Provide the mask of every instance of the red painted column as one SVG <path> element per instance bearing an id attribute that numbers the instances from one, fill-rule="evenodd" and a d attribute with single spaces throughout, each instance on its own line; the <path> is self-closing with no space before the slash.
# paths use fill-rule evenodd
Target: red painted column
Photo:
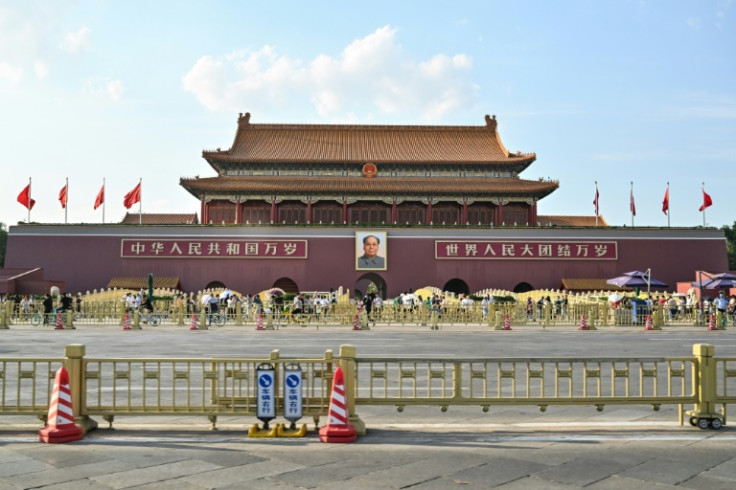
<path id="1" fill-rule="evenodd" d="M 275 198 L 272 198 L 271 205 L 271 210 L 270 214 L 271 216 L 271 224 L 276 223 L 277 221 L 277 211 Z"/>
<path id="2" fill-rule="evenodd" d="M 398 215 L 397 203 L 395 199 L 394 199 L 392 203 L 391 218 L 392 223 L 395 224 L 397 223 L 397 213 Z"/>
<path id="3" fill-rule="evenodd" d="M 425 218 L 425 224 L 428 224 L 432 222 L 432 202 L 433 201 L 429 200 L 427 206 Z"/>
<path id="4" fill-rule="evenodd" d="M 496 216 L 495 225 L 500 226 L 503 222 L 503 204 L 499 203 L 496 210 L 497 211 Z"/>
<path id="5" fill-rule="evenodd" d="M 307 224 L 311 224 L 312 222 L 312 203 L 311 199 L 307 201 L 306 220 Z"/>
<path id="6" fill-rule="evenodd" d="M 343 208 L 342 207 L 342 212 L 343 224 L 347 223 L 348 221 L 348 207 L 347 202 L 345 199 L 342 204 Z"/>
<path id="7" fill-rule="evenodd" d="M 464 225 L 467 223 L 468 219 L 468 205 L 466 200 L 463 201 L 462 209 L 462 213 L 461 220 L 462 220 L 461 224 Z"/>
<path id="8" fill-rule="evenodd" d="M 235 211 L 235 223 L 237 224 L 241 224 L 242 222 L 242 205 L 239 200 L 235 203 L 236 208 Z"/>

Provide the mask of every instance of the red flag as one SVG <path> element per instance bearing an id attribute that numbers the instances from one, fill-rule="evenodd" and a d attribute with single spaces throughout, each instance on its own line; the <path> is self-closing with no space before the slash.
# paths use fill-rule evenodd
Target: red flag
<path id="1" fill-rule="evenodd" d="M 634 197 L 633 193 L 633 189 L 632 188 L 630 195 L 630 210 L 633 216 L 636 216 L 636 210 Z"/>
<path id="2" fill-rule="evenodd" d="M 66 208 L 68 195 L 68 184 L 67 184 L 60 190 L 58 198 L 61 204 L 62 208 Z"/>
<path id="3" fill-rule="evenodd" d="M 710 207 L 713 203 L 711 197 L 703 190 L 703 204 L 700 206 L 699 211 L 703 212 L 705 208 Z"/>
<path id="4" fill-rule="evenodd" d="M 596 186 L 595 197 L 593 203 L 595 207 L 595 213 L 597 217 L 599 214 L 599 194 L 598 189 L 596 184 Z"/>
<path id="5" fill-rule="evenodd" d="M 669 205 L 669 187 L 668 187 L 665 193 L 664 198 L 662 205 L 662 210 L 665 215 L 669 214 L 668 213 Z"/>
<path id="6" fill-rule="evenodd" d="M 103 185 L 98 193 L 94 204 L 94 208 L 95 210 L 101 205 L 104 203 L 104 185 Z"/>
<path id="7" fill-rule="evenodd" d="M 124 200 L 124 205 L 128 210 L 134 204 L 140 202 L 141 198 L 141 182 L 135 188 L 125 195 Z"/>
<path id="8" fill-rule="evenodd" d="M 36 201 L 30 197 L 30 184 L 28 184 L 21 192 L 17 197 L 17 201 L 27 208 L 29 210 L 31 210 L 35 204 Z"/>

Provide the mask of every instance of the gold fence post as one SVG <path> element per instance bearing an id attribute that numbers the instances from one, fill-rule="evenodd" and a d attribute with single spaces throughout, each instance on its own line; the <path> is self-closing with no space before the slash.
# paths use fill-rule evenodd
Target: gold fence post
<path id="1" fill-rule="evenodd" d="M 81 426 L 85 434 L 93 429 L 97 428 L 97 422 L 87 415 L 86 404 L 84 357 L 85 353 L 85 344 L 68 344 L 65 348 L 65 353 L 66 359 L 64 363 L 69 376 L 72 406 L 75 413 L 75 423 Z"/>
<path id="2" fill-rule="evenodd" d="M 179 326 L 183 326 L 185 325 L 184 320 L 184 313 L 186 306 L 184 301 L 183 300 L 178 304 L 177 309 L 177 325 Z"/>
<path id="3" fill-rule="evenodd" d="M 718 415 L 715 408 L 717 376 L 716 375 L 715 349 L 714 345 L 708 344 L 695 344 L 693 347 L 693 354 L 697 360 L 697 372 L 693 379 L 694 389 L 697 396 L 697 402 L 694 407 L 694 412 L 697 413 L 699 418 L 711 418 Z"/>
<path id="4" fill-rule="evenodd" d="M 355 360 L 356 354 L 356 348 L 352 345 L 345 344 L 340 346 L 340 357 L 339 364 L 343 371 L 345 384 L 346 402 L 348 414 L 348 422 L 355 427 L 358 435 L 366 435 L 366 427 L 364 423 L 356 412 L 356 404 L 355 400 L 356 396 L 356 364 Z"/>
<path id="5" fill-rule="evenodd" d="M 199 319 L 198 329 L 204 330 L 208 330 L 207 322 L 207 318 L 208 314 L 211 314 L 211 309 L 208 307 L 204 307 L 201 309 L 201 313 Z"/>
<path id="6" fill-rule="evenodd" d="M 244 325 L 242 317 L 242 302 L 238 300 L 235 304 L 235 313 L 236 317 L 235 321 L 235 325 L 240 326 Z"/>

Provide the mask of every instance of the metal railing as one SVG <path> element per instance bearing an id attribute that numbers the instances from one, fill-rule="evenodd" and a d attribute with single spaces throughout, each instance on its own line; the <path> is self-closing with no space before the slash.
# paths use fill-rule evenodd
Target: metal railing
<path id="1" fill-rule="evenodd" d="M 685 325 L 707 325 L 712 313 L 717 326 L 736 325 L 736 316 L 691 308 L 679 308 L 673 311 L 666 307 L 626 306 L 614 308 L 606 301 L 562 305 L 556 304 L 534 305 L 528 309 L 526 304 L 514 303 L 498 303 L 485 306 L 477 302 L 465 307 L 453 304 L 438 308 L 426 305 L 406 306 L 386 302 L 373 310 L 365 322 L 387 325 L 446 326 L 476 324 L 499 327 L 507 315 L 512 325 L 538 325 L 542 326 L 579 325 L 584 314 L 589 325 L 614 326 L 646 325 L 648 316 L 655 327 Z M 329 325 L 347 326 L 352 324 L 359 310 L 356 304 L 331 304 L 325 308 L 311 308 L 295 315 L 288 305 L 279 309 L 271 305 L 262 306 L 238 303 L 232 307 L 222 306 L 219 311 L 224 321 L 215 325 L 242 326 L 255 326 L 261 314 L 263 323 L 276 328 L 294 325 L 319 327 Z M 130 325 L 144 325 L 140 310 L 127 308 L 119 301 L 82 303 L 80 308 L 64 314 L 64 325 L 124 325 L 127 315 Z M 157 305 L 154 313 L 164 325 L 190 326 L 194 315 L 196 324 L 204 329 L 209 323 L 209 311 L 198 306 L 174 305 L 169 302 Z M 0 311 L 0 327 L 16 324 L 42 325 L 42 315 L 35 311 L 24 312 L 9 302 Z M 47 324 L 55 325 L 57 315 L 53 314 Z"/>
<path id="2" fill-rule="evenodd" d="M 656 411 L 663 405 L 677 405 L 680 425 L 687 414 L 693 426 L 702 420 L 716 428 L 726 421 L 726 405 L 736 403 L 736 358 L 715 358 L 714 346 L 706 344 L 694 344 L 692 357 L 658 358 L 508 358 L 357 357 L 354 346 L 342 345 L 338 358 L 329 350 L 320 358 L 281 358 L 276 349 L 267 358 L 238 358 L 104 359 L 86 358 L 84 344 L 67 345 L 65 359 L 0 359 L 0 415 L 35 415 L 45 421 L 56 371 L 62 364 L 69 372 L 72 400 L 78 421 L 87 431 L 98 425 L 91 417 L 101 417 L 111 425 L 116 416 L 151 415 L 180 415 L 207 416 L 214 428 L 219 415 L 257 416 L 256 367 L 265 361 L 275 367 L 275 393 L 282 391 L 284 366 L 298 364 L 303 372 L 302 392 L 304 417 L 312 417 L 315 423 L 328 413 L 334 369 L 339 365 L 344 371 L 348 410 L 351 422 L 364 432 L 365 428 L 358 414 L 359 406 L 395 406 L 402 412 L 406 406 L 435 406 L 444 411 L 453 406 L 478 406 L 486 412 L 491 406 L 532 405 L 544 410 L 553 405 L 586 405 L 601 410 L 607 405 L 651 405 Z M 284 408 L 285 397 L 280 393 L 276 398 L 277 411 Z"/>

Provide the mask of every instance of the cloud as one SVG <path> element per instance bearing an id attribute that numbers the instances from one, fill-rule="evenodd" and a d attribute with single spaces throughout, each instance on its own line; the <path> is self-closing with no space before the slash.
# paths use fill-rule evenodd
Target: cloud
<path id="1" fill-rule="evenodd" d="M 13 83 L 17 83 L 21 81 L 23 77 L 24 71 L 22 67 L 5 61 L 0 61 L 0 79 L 8 81 Z"/>
<path id="2" fill-rule="evenodd" d="M 83 92 L 95 98 L 115 100 L 121 99 L 124 93 L 124 84 L 119 80 L 112 80 L 104 78 L 97 78 L 86 81 L 83 87 Z"/>
<path id="3" fill-rule="evenodd" d="M 369 115 L 375 112 L 386 115 L 416 116 L 428 120 L 440 119 L 450 112 L 470 107 L 477 98 L 478 88 L 472 80 L 472 58 L 465 54 L 448 55 L 440 53 L 417 63 L 396 41 L 396 29 L 385 25 L 370 34 L 347 45 L 336 58 L 322 53 L 307 61 L 280 55 L 273 46 L 264 46 L 256 51 L 238 51 L 222 56 L 205 56 L 199 59 L 182 79 L 183 88 L 194 95 L 201 104 L 212 111 L 231 111 L 239 109 L 272 111 L 274 106 L 291 106 L 307 101 L 321 117 L 336 120 L 354 119 L 356 114 Z"/>
<path id="4" fill-rule="evenodd" d="M 92 50 L 92 44 L 90 39 L 91 31 L 86 27 L 82 27 L 78 31 L 72 32 L 66 32 L 60 45 L 61 50 L 67 53 L 75 55 Z"/>

